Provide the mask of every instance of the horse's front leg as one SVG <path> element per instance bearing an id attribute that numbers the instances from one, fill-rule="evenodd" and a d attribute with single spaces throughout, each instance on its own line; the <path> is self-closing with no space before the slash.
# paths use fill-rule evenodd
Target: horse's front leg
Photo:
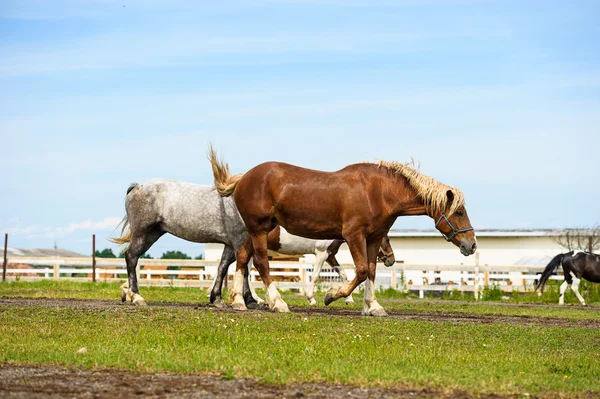
<path id="1" fill-rule="evenodd" d="M 330 264 L 339 276 L 343 284 L 347 284 L 349 280 L 345 271 L 340 265 L 337 260 L 334 254 L 330 254 L 327 260 L 328 264 Z M 346 297 L 345 302 L 348 306 L 349 305 L 354 303 L 354 300 L 352 296 L 352 293 Z"/>
<path id="2" fill-rule="evenodd" d="M 267 231 L 259 231 L 255 234 L 250 233 L 254 254 L 254 264 L 259 273 L 267 291 L 266 301 L 270 309 L 276 312 L 289 312 L 288 306 L 281 296 L 270 276 L 267 245 Z"/>
<path id="3" fill-rule="evenodd" d="M 364 235 L 358 234 L 353 236 L 343 237 L 345 238 L 351 253 L 356 269 L 356 274 L 354 279 L 341 286 L 330 288 L 325 297 L 324 304 L 328 305 L 334 301 L 342 297 L 348 297 L 358 285 L 367 279 L 369 273 L 368 270 L 367 255 L 366 240 Z"/>
<path id="4" fill-rule="evenodd" d="M 251 259 L 244 272 L 244 276 L 243 293 L 244 300 L 247 307 L 252 309 L 259 308 L 266 306 L 265 301 L 260 298 L 256 293 L 250 284 L 249 278 L 251 269 L 253 262 Z"/>
<path id="5" fill-rule="evenodd" d="M 368 271 L 368 277 L 365 282 L 364 299 L 362 314 L 376 316 L 380 317 L 387 316 L 386 312 L 376 299 L 375 294 L 375 281 L 376 269 L 377 255 L 380 246 L 381 240 L 375 240 L 367 243 Z"/>

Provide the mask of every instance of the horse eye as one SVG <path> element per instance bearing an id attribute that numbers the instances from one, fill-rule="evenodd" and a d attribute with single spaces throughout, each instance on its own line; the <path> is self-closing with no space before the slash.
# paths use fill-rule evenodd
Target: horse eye
<path id="1" fill-rule="evenodd" d="M 456 212 L 457 216 L 461 217 L 465 215 L 464 214 L 462 211 L 458 211 Z"/>

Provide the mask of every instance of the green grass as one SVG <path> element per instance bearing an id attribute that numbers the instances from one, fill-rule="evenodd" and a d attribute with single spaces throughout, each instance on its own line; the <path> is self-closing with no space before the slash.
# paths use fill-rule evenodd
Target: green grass
<path id="1" fill-rule="evenodd" d="M 184 307 L 164 307 L 138 308 L 131 306 L 96 308 L 65 308 L 0 306 L 0 363 L 60 364 L 78 367 L 112 367 L 148 371 L 199 372 L 220 373 L 224 378 L 255 377 L 270 383 L 315 382 L 335 382 L 366 386 L 395 386 L 465 391 L 474 394 L 496 393 L 517 394 L 528 392 L 533 394 L 579 396 L 589 392 L 600 393 L 600 331 L 592 328 L 502 323 L 479 324 L 367 318 L 345 318 L 308 315 L 301 313 L 277 314 L 266 312 L 235 313 Z M 586 309 L 539 306 L 528 307 L 500 306 L 489 303 L 479 303 L 382 298 L 381 303 L 387 310 L 403 312 L 521 315 L 582 320 L 600 318 L 598 308 Z M 34 283 L 21 282 L 0 284 L 0 297 L 44 297 L 119 300 L 118 283 L 78 283 L 43 281 Z M 142 287 L 142 293 L 148 302 L 207 302 L 206 293 L 198 289 Z M 297 295 L 285 295 L 289 305 L 305 306 L 305 300 Z M 89 351 L 85 354 L 75 354 L 82 346 Z M 346 308 L 342 301 L 333 306 Z M 351 307 L 359 312 L 358 303 Z"/>

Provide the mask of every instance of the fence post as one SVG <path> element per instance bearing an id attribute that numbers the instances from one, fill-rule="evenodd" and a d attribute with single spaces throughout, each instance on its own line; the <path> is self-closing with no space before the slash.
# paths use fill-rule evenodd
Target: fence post
<path id="1" fill-rule="evenodd" d="M 53 275 L 54 279 L 58 279 L 60 274 L 59 266 L 58 261 L 56 261 L 53 266 Z M 55 256 L 55 260 L 59 259 L 57 258 L 59 257 Z"/>
<path id="2" fill-rule="evenodd" d="M 306 278 L 307 274 L 306 271 L 306 267 L 304 263 L 303 263 L 301 268 L 300 269 L 300 275 L 301 285 L 301 289 L 299 290 L 301 295 L 304 295 L 305 291 L 306 283 Z"/>
<path id="3" fill-rule="evenodd" d="M 484 287 L 488 287 L 489 285 L 489 271 L 488 264 L 484 264 Z"/>
<path id="4" fill-rule="evenodd" d="M 479 265 L 479 252 L 476 253 L 475 262 L 475 273 L 474 292 L 475 300 L 478 301 L 479 297 L 479 287 L 480 277 L 479 272 L 480 274 Z"/>
<path id="5" fill-rule="evenodd" d="M 4 252 L 3 264 L 2 281 L 5 281 L 6 279 L 7 259 L 7 251 L 8 237 L 8 233 L 5 233 Z"/>
<path id="6" fill-rule="evenodd" d="M 392 267 L 391 272 L 391 286 L 393 289 L 397 289 L 396 272 L 395 267 Z"/>
<path id="7" fill-rule="evenodd" d="M 93 282 L 96 282 L 96 238 L 95 234 L 93 234 L 92 243 L 92 260 Z"/>

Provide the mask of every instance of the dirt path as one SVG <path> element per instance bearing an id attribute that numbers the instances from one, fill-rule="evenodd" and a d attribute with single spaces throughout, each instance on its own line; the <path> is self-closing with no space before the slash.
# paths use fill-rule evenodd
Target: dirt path
<path id="1" fill-rule="evenodd" d="M 77 369 L 51 365 L 31 366 L 5 364 L 0 366 L 0 398 L 22 399 L 29 398 L 109 398 L 132 397 L 155 398 L 336 398 L 344 399 L 363 398 L 469 398 L 465 392 L 422 390 L 401 387 L 385 388 L 361 388 L 353 386 L 334 384 L 298 384 L 282 386 L 267 385 L 256 379 L 229 379 L 213 374 L 187 375 L 168 373 L 151 373 L 145 374 L 113 369 Z M 467 323 L 512 323 L 551 326 L 600 328 L 600 320 L 584 320 L 578 321 L 555 318 L 520 316 L 479 315 L 455 313 L 415 312 L 390 312 L 390 318 L 401 320 L 424 320 L 434 322 Z M 53 299 L 41 298 L 0 298 L 0 308 L 5 306 L 18 307 L 43 306 L 52 308 L 67 307 L 101 311 L 114 310 L 137 313 L 138 308 L 111 300 Z M 359 311 L 340 308 L 318 308 L 291 307 L 292 312 L 307 316 L 322 316 L 344 318 L 362 317 Z M 216 309 L 207 304 L 151 303 L 152 308 L 185 308 L 196 311 L 234 313 L 231 308 Z M 480 398 L 502 398 L 515 396 L 476 395 Z M 267 310 L 251 310 L 248 312 L 264 312 Z"/>
<path id="2" fill-rule="evenodd" d="M 501 323 L 542 325 L 544 326 L 600 328 L 600 320 L 572 320 L 560 318 L 525 316 L 483 315 L 459 313 L 422 312 L 402 312 L 388 311 L 390 318 L 401 320 L 421 320 L 433 322 L 468 323 Z M 119 301 L 106 300 L 60 299 L 36 298 L 0 298 L 0 306 L 26 307 L 31 306 L 58 307 L 68 307 L 106 310 L 113 308 L 125 309 L 127 311 L 135 311 L 136 308 L 130 305 L 122 305 Z M 350 318 L 362 317 L 359 311 L 352 309 L 317 307 L 311 308 L 290 306 L 290 310 L 294 313 L 309 316 L 320 316 Z M 206 303 L 200 304 L 178 303 L 151 303 L 150 307 L 186 308 L 204 311 L 212 310 L 227 313 L 237 313 L 228 307 L 218 309 Z M 264 312 L 268 310 L 249 310 L 249 312 Z M 519 303 L 515 305 L 503 305 L 508 306 L 523 307 Z"/>
<path id="3" fill-rule="evenodd" d="M 338 398 L 342 399 L 365 398 L 466 398 L 470 396 L 460 392 L 445 392 L 396 388 L 363 388 L 341 385 L 300 384 L 284 386 L 275 386 L 263 384 L 254 379 L 225 379 L 215 375 L 186 375 L 163 373 L 141 374 L 111 369 L 89 370 L 50 366 L 20 366 L 2 365 L 0 369 L 0 397 L 12 399 L 71 398 L 91 398 L 106 399 L 138 397 L 142 398 L 262 398 Z M 502 396 L 477 396 L 487 398 L 502 398 Z"/>

